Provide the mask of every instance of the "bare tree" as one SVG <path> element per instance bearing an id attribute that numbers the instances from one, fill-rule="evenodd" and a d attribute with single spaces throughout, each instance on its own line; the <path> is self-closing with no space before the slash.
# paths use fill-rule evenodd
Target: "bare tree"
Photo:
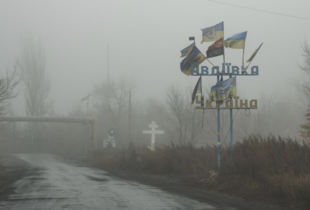
<path id="1" fill-rule="evenodd" d="M 98 113 L 101 118 L 101 122 L 105 128 L 104 131 L 103 136 L 107 135 L 107 130 L 113 127 L 117 132 L 118 140 L 120 137 L 120 131 L 124 121 L 124 117 L 128 116 L 129 106 L 129 93 L 136 88 L 136 84 L 133 79 L 129 80 L 125 77 L 123 77 L 116 81 L 118 82 L 110 81 L 110 86 L 108 89 L 108 83 L 104 82 L 100 84 L 95 86 L 92 95 L 94 99 L 94 106 Z M 125 120 L 127 126 L 128 121 Z M 110 128 L 107 127 L 110 126 Z"/>
<path id="2" fill-rule="evenodd" d="M 19 92 L 15 92 L 15 87 L 19 84 L 19 80 L 16 73 L 16 67 L 12 73 L 7 72 L 6 75 L 1 78 L 0 79 L 0 115 L 10 114 L 10 112 L 12 112 L 10 105 L 10 99 L 12 99 L 16 97 L 18 93 Z M 6 123 L 4 123 L 0 122 L 0 129 L 1 133 L 0 138 L 1 147 L 2 151 L 8 151 L 9 145 L 12 145 L 12 140 L 11 142 L 8 135 L 9 133 L 8 131 L 11 123 Z M 15 123 L 13 123 L 12 122 L 13 126 L 15 126 Z"/>
<path id="3" fill-rule="evenodd" d="M 18 93 L 15 93 L 14 91 L 15 87 L 19 84 L 20 80 L 17 78 L 16 69 L 16 67 L 13 72 L 11 74 L 7 72 L 6 76 L 2 78 L 0 78 L 0 115 L 4 115 L 6 112 L 7 108 L 9 104 L 9 100 L 16 97 Z"/>
<path id="4" fill-rule="evenodd" d="M 50 92 L 50 82 L 49 78 L 46 74 L 45 67 L 46 69 L 46 62 L 45 53 L 40 44 L 35 44 L 35 43 L 31 36 L 28 35 L 21 38 L 21 52 L 19 57 L 17 61 L 17 65 L 20 69 L 23 82 L 25 87 L 24 90 L 24 94 L 26 102 L 26 112 L 28 116 L 44 116 L 47 112 L 46 100 Z"/>
<path id="5" fill-rule="evenodd" d="M 36 44 L 33 39 L 30 35 L 24 35 L 21 40 L 21 51 L 19 56 L 17 60 L 17 65 L 20 70 L 23 83 L 24 83 L 24 95 L 26 103 L 26 112 L 27 116 L 45 116 L 48 110 L 47 98 L 50 92 L 50 82 L 49 78 L 46 73 L 46 62 L 45 53 L 40 44 Z M 31 130 L 32 143 L 38 140 L 40 134 L 39 131 L 39 123 L 29 123 Z"/>
<path id="6" fill-rule="evenodd" d="M 202 114 L 201 110 L 196 112 L 194 105 L 192 107 L 190 100 L 190 95 L 191 95 L 190 91 L 183 91 L 176 87 L 177 86 L 172 85 L 167 89 L 164 104 L 162 110 L 162 114 L 165 119 L 163 122 L 165 126 L 165 130 L 167 130 L 171 141 L 178 144 L 185 144 L 189 143 L 196 144 L 198 140 L 197 137 L 200 132 L 201 128 L 202 118 Z"/>
<path id="7" fill-rule="evenodd" d="M 304 95 L 309 99 L 310 97 L 310 82 L 309 78 L 310 72 L 310 47 L 306 40 L 305 40 L 302 46 L 301 47 L 303 60 L 303 64 L 299 64 L 299 68 L 306 73 L 307 73 L 308 77 L 308 78 L 304 83 L 301 90 Z"/>

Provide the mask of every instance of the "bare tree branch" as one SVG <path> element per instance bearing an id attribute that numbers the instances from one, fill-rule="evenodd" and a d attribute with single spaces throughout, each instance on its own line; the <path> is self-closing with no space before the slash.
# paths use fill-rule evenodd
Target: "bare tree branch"
<path id="1" fill-rule="evenodd" d="M 46 73 L 46 62 L 45 53 L 40 44 L 35 44 L 33 39 L 28 33 L 21 38 L 21 51 L 19 56 L 16 61 L 17 67 L 22 71 L 20 71 L 23 83 L 24 83 L 24 95 L 26 103 L 26 112 L 27 116 L 45 116 L 49 109 L 49 104 L 45 103 L 50 92 L 50 80 Z M 34 123 L 30 123 L 32 143 L 38 140 L 41 130 L 38 123 Z"/>
<path id="2" fill-rule="evenodd" d="M 194 145 L 196 144 L 198 140 L 197 137 L 199 133 L 200 125 L 202 117 L 202 112 L 195 112 L 195 107 L 191 105 L 190 98 L 190 91 L 186 91 L 184 92 L 175 86 L 171 86 L 167 89 L 164 104 L 162 110 L 162 114 L 165 119 L 164 123 L 170 137 L 170 140 L 176 143 L 181 144 L 185 144 L 190 143 Z"/>
<path id="3" fill-rule="evenodd" d="M 21 79 L 17 78 L 17 72 L 16 67 L 12 73 L 7 72 L 5 77 L 1 78 L 0 81 L 0 115 L 1 115 L 5 114 L 8 104 L 9 100 L 16 97 L 18 94 L 18 92 L 15 93 L 14 91 L 17 85 L 19 84 L 20 80 Z"/>

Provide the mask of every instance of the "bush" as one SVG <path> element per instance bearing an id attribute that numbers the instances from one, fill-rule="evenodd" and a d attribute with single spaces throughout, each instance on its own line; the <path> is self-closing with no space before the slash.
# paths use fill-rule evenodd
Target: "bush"
<path id="1" fill-rule="evenodd" d="M 96 157 L 100 165 L 139 172 L 167 175 L 174 175 L 184 177 L 191 181 L 190 183 L 200 186 L 219 190 L 252 199 L 265 202 L 277 202 L 282 205 L 294 205 L 308 209 L 310 205 L 310 148 L 305 144 L 301 144 L 290 138 L 274 137 L 276 136 L 263 137 L 255 135 L 251 135 L 245 139 L 240 143 L 236 143 L 232 152 L 225 148 L 221 150 L 222 158 L 220 171 L 217 166 L 217 146 L 196 148 L 190 144 L 186 145 L 174 146 L 175 145 L 158 147 L 155 151 L 151 151 L 147 148 L 141 147 L 136 147 L 131 143 L 128 148 L 119 149 L 113 148 L 97 152 Z M 218 175 L 214 178 L 210 177 L 210 171 L 217 171 Z"/>

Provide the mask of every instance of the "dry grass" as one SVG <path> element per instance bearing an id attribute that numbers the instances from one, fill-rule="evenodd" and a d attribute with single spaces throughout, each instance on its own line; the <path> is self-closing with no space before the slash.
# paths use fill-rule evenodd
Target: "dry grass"
<path id="1" fill-rule="evenodd" d="M 273 200 L 282 205 L 288 206 L 295 205 L 309 209 L 310 205 L 310 148 L 305 144 L 301 144 L 289 138 L 273 137 L 263 138 L 259 136 L 250 136 L 242 142 L 235 145 L 234 151 L 229 160 L 223 161 L 223 165 L 217 183 L 225 189 L 240 189 L 246 191 L 253 191 L 253 193 L 264 194 L 261 198 L 262 201 L 268 201 Z"/>
<path id="2" fill-rule="evenodd" d="M 146 148 L 134 147 L 131 143 L 128 148 L 120 149 L 106 149 L 103 151 L 97 151 L 92 154 L 101 166 L 158 174 L 171 174 L 186 177 L 196 186 L 206 187 L 248 198 L 260 201 L 275 203 L 285 206 L 298 206 L 306 209 L 310 209 L 310 148 L 305 144 L 301 144 L 289 138 L 273 137 L 275 136 L 263 137 L 252 135 L 247 138 L 241 143 L 235 144 L 233 153 L 226 149 L 222 149 L 222 164 L 219 170 L 217 166 L 217 147 L 210 147 L 196 148 L 191 145 L 175 146 L 174 145 L 157 148 L 154 152 Z M 215 178 L 210 177 L 210 171 L 218 171 L 218 176 Z"/>

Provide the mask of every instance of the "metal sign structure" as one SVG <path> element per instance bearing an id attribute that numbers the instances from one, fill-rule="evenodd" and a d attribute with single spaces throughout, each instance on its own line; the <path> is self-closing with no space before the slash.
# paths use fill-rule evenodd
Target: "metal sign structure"
<path id="1" fill-rule="evenodd" d="M 220 109 L 230 109 L 230 150 L 233 151 L 233 109 L 257 109 L 257 100 L 255 99 L 249 101 L 247 100 L 239 100 L 239 97 L 225 99 L 221 101 L 216 101 L 216 106 L 214 107 L 212 106 L 212 102 L 209 98 L 205 101 L 206 103 L 199 101 L 198 96 L 195 96 L 196 102 L 198 104 L 203 104 L 203 108 L 201 105 L 196 107 L 196 109 L 217 110 L 217 124 L 218 130 L 217 136 L 218 144 L 217 142 L 218 154 L 218 167 L 220 167 L 221 161 L 221 148 L 220 125 Z M 217 76 L 217 81 L 216 85 L 220 83 L 220 78 L 223 76 L 229 76 L 229 78 L 240 76 L 259 76 L 259 66 L 253 66 L 250 73 L 247 72 L 246 69 L 240 72 L 239 67 L 233 66 L 229 63 L 223 63 L 221 73 L 219 70 L 219 66 L 213 66 L 211 70 L 206 66 L 201 66 L 199 69 L 199 63 L 191 63 L 191 76 Z M 225 100 L 225 107 L 221 107 L 222 103 L 223 105 Z"/>
<path id="2" fill-rule="evenodd" d="M 185 57 L 180 64 L 180 71 L 186 75 L 196 76 L 200 77 L 194 89 L 192 96 L 192 103 L 194 102 L 197 91 L 202 92 L 201 83 L 201 76 L 217 76 L 217 81 L 216 85 L 212 87 L 209 98 L 206 102 L 207 108 L 204 107 L 204 102 L 203 95 L 201 95 L 201 109 L 217 109 L 218 120 L 218 165 L 220 168 L 220 155 L 221 151 L 220 132 L 220 109 L 230 109 L 230 121 L 231 125 L 230 129 L 231 133 L 231 144 L 230 149 L 233 150 L 233 132 L 232 125 L 233 127 L 232 110 L 235 109 L 257 109 L 257 100 L 251 100 L 249 104 L 247 100 L 240 100 L 241 106 L 238 106 L 238 101 L 236 87 L 236 80 L 237 76 L 259 76 L 259 70 L 258 66 L 254 66 L 247 71 L 255 56 L 257 54 L 263 43 L 257 48 L 246 62 L 248 65 L 244 67 L 244 60 L 245 44 L 247 35 L 247 31 L 237 33 L 224 40 L 224 22 L 223 22 L 201 29 L 202 33 L 202 39 L 201 43 L 206 42 L 214 42 L 208 48 L 206 52 L 206 56 L 197 48 L 194 37 L 189 37 L 189 40 L 194 41 L 192 44 L 181 50 L 181 57 Z M 225 48 L 238 49 L 243 49 L 242 58 L 242 65 L 240 69 L 239 66 L 234 66 L 230 63 L 225 61 Z M 223 56 L 223 62 L 221 66 L 215 66 L 210 62 L 209 58 L 217 57 L 218 56 Z M 199 68 L 199 64 L 203 63 L 206 59 L 212 66 L 211 69 L 204 65 Z M 223 76 L 229 76 L 228 80 L 223 81 Z M 216 102 L 216 107 L 213 108 L 211 102 Z M 237 99 L 235 105 L 233 105 L 233 98 Z M 220 107 L 225 100 L 225 108 Z"/>

